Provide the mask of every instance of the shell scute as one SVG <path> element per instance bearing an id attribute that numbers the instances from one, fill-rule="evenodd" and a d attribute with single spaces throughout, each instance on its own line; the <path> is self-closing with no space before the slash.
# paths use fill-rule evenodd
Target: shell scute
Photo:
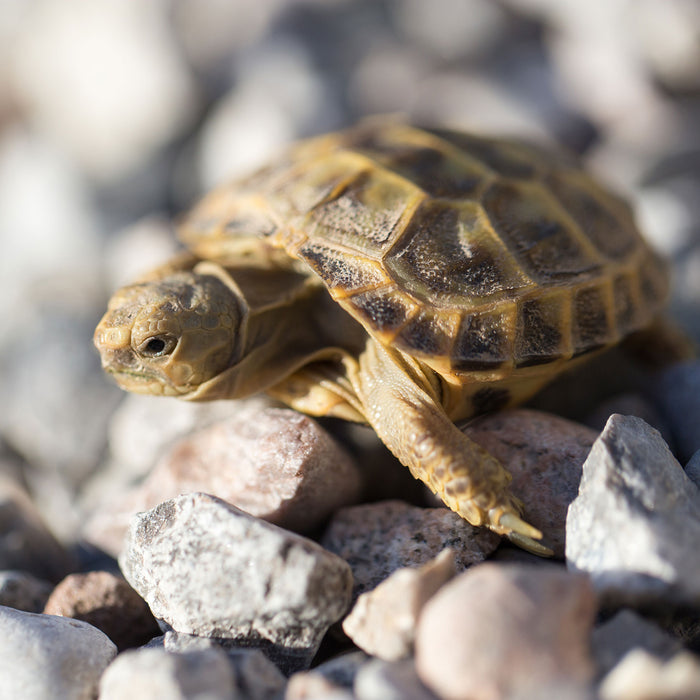
<path id="1" fill-rule="evenodd" d="M 510 362 L 512 358 L 512 341 L 513 309 L 512 304 L 494 311 L 466 314 L 463 318 L 456 336 L 451 356 L 452 364 L 455 370 L 464 372 L 475 371 L 494 370 Z"/>
<path id="2" fill-rule="evenodd" d="M 560 292 L 557 292 L 526 299 L 518 305 L 514 345 L 514 362 L 516 367 L 526 367 L 545 363 L 569 354 L 566 318 L 569 311 L 569 295 Z"/>

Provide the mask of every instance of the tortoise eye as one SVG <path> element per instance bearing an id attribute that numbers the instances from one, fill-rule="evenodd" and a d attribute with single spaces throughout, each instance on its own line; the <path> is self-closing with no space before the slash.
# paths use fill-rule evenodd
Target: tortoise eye
<path id="1" fill-rule="evenodd" d="M 172 336 L 165 335 L 161 336 L 154 336 L 146 340 L 137 348 L 137 352 L 141 355 L 147 357 L 161 357 L 169 354 L 174 350 L 177 340 Z"/>

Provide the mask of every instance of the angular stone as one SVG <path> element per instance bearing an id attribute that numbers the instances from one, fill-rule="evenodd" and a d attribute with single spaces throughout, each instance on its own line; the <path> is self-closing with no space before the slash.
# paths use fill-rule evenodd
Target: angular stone
<path id="1" fill-rule="evenodd" d="M 558 557 L 564 557 L 567 508 L 578 492 L 582 466 L 597 436 L 596 432 L 585 426 L 554 415 L 530 409 L 519 409 L 488 415 L 471 422 L 462 431 L 485 448 L 503 464 L 513 476 L 511 491 L 524 505 L 524 519 L 543 532 L 543 543 L 552 549 Z"/>
<path id="2" fill-rule="evenodd" d="M 171 653 L 161 649 L 148 648 L 122 652 L 105 671 L 100 682 L 100 700 L 151 700 L 155 698 L 166 698 L 174 700 L 185 700 L 203 698 L 207 700 L 230 700 L 234 697 L 235 685 L 234 672 L 224 652 L 216 649 L 178 653 Z"/>
<path id="3" fill-rule="evenodd" d="M 322 546 L 346 560 L 352 568 L 354 579 L 353 598 L 374 588 L 396 570 L 405 567 L 417 567 L 427 563 L 448 545 L 454 549 L 457 569 L 461 571 L 472 564 L 482 561 L 498 547 L 499 536 L 483 528 L 475 528 L 447 508 L 420 508 L 398 501 L 384 501 L 340 509 L 333 517 L 321 540 Z"/>
<path id="4" fill-rule="evenodd" d="M 58 581 L 69 572 L 73 564 L 72 558 L 48 529 L 42 520 L 41 516 L 26 492 L 8 478 L 0 477 L 0 570 L 16 569 L 21 570 L 50 581 Z"/>
<path id="5" fill-rule="evenodd" d="M 387 661 L 395 661 L 411 655 L 418 618 L 426 602 L 449 580 L 456 574 L 454 550 L 447 548 L 430 561 L 419 568 L 404 568 L 397 570 L 372 590 L 361 595 L 350 613 L 343 622 L 343 629 L 353 642 L 368 654 Z"/>
<path id="6" fill-rule="evenodd" d="M 352 578 L 350 569 L 344 561 L 311 541 L 253 517 L 217 498 L 203 494 L 191 494 L 174 498 L 134 518 L 120 564 L 127 579 L 148 603 L 153 613 L 177 631 L 202 636 L 235 640 L 240 645 L 260 647 L 288 670 L 301 667 L 309 663 L 328 627 L 344 613 L 349 604 Z"/>
<path id="7" fill-rule="evenodd" d="M 32 613 L 41 613 L 54 587 L 49 583 L 25 572 L 8 570 L 10 571 L 0 571 L 0 606 L 5 606 Z"/>
<path id="8" fill-rule="evenodd" d="M 611 604 L 658 604 L 663 600 L 679 605 L 700 603 L 700 553 L 697 544 L 700 539 L 700 491 L 688 478 L 657 431 L 638 418 L 612 415 L 584 465 L 579 495 L 570 507 L 567 522 L 567 563 L 571 569 L 589 572 L 596 589 Z"/>
<path id="9" fill-rule="evenodd" d="M 89 700 L 96 696 L 100 676 L 116 654 L 116 647 L 104 634 L 87 623 L 54 616 L 28 613 L 0 606 L 0 691 L 3 697 L 27 700 Z"/>
<path id="10" fill-rule="evenodd" d="M 685 473 L 694 484 L 700 489 L 700 449 L 693 454 L 693 455 L 685 466 Z"/>
<path id="11" fill-rule="evenodd" d="M 666 660 L 682 649 L 682 643 L 653 623 L 645 619 L 630 609 L 623 609 L 592 632 L 591 646 L 599 676 L 603 676 L 613 669 L 632 649 L 641 649 L 661 660 Z"/>
<path id="12" fill-rule="evenodd" d="M 685 651 L 680 651 L 668 661 L 663 661 L 643 649 L 636 649 L 629 652 L 615 668 L 604 678 L 599 690 L 599 700 L 691 700 L 700 697 L 700 662 L 695 654 Z"/>
<path id="13" fill-rule="evenodd" d="M 421 680 L 444 700 L 476 700 L 509 697 L 517 691 L 523 697 L 539 697 L 539 689 L 553 686 L 578 688 L 587 685 L 592 678 L 594 669 L 588 648 L 589 636 L 596 611 L 596 600 L 588 578 L 584 575 L 570 573 L 558 566 L 539 567 L 485 563 L 472 568 L 444 586 L 427 604 L 420 619 L 416 637 L 416 667 Z"/>
<path id="14" fill-rule="evenodd" d="M 684 463 L 700 448 L 700 432 L 697 427 L 700 423 L 700 359 L 673 365 L 662 372 L 657 379 L 653 388 L 653 395 L 662 414 L 666 420 L 674 438 L 679 460 Z"/>
<path id="15" fill-rule="evenodd" d="M 89 623 L 104 632 L 116 645 L 120 651 L 132 647 L 140 646 L 159 634 L 160 630 L 146 603 L 126 581 L 106 571 L 94 571 L 84 574 L 71 574 L 57 585 L 47 602 L 43 613 L 73 618 Z"/>

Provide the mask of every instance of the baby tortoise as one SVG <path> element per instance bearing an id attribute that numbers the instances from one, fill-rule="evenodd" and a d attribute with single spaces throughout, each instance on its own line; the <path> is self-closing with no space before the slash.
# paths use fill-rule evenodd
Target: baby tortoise
<path id="1" fill-rule="evenodd" d="M 213 191 L 186 216 L 179 235 L 190 251 L 115 294 L 94 335 L 105 368 L 125 390 L 196 400 L 238 398 L 264 391 L 303 412 L 368 423 L 399 460 L 451 508 L 474 525 L 484 525 L 535 552 L 546 554 L 539 531 L 520 519 L 520 505 L 509 491 L 510 474 L 497 460 L 463 434 L 453 422 L 525 401 L 566 367 L 652 323 L 668 295 L 668 269 L 642 239 L 627 205 L 583 173 L 569 157 L 529 145 L 437 129 L 422 129 L 376 119 L 342 132 L 313 138 L 293 146 L 283 157 L 251 176 Z"/>

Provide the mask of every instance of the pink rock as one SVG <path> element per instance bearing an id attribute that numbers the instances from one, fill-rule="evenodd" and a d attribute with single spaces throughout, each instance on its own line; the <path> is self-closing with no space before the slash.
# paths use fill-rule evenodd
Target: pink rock
<path id="1" fill-rule="evenodd" d="M 416 638 L 416 666 L 420 679 L 443 700 L 494 700 L 511 697 L 516 690 L 524 697 L 538 697 L 537 689 L 556 686 L 577 688 L 592 680 L 594 669 L 589 650 L 589 638 L 596 611 L 596 601 L 591 584 L 586 576 L 570 573 L 558 566 L 539 567 L 486 563 L 474 567 L 444 586 L 427 604 L 419 621 Z"/>
<path id="2" fill-rule="evenodd" d="M 86 538 L 108 551 L 118 554 L 131 516 L 137 512 L 147 510 L 168 499 L 185 493 L 202 492 L 216 496 L 250 514 L 295 532 L 309 532 L 337 509 L 357 500 L 361 486 L 361 477 L 351 458 L 315 420 L 288 409 L 266 408 L 244 413 L 209 426 L 179 441 L 162 458 L 141 486 L 123 496 L 113 505 L 96 514 L 86 531 Z"/>
<path id="3" fill-rule="evenodd" d="M 543 532 L 543 543 L 554 550 L 556 556 L 564 557 L 567 507 L 577 495 L 583 464 L 598 434 L 592 429 L 557 416 L 529 409 L 518 409 L 485 416 L 469 423 L 463 430 L 471 438 L 500 460 L 513 476 L 512 492 L 524 503 L 524 519 Z"/>

